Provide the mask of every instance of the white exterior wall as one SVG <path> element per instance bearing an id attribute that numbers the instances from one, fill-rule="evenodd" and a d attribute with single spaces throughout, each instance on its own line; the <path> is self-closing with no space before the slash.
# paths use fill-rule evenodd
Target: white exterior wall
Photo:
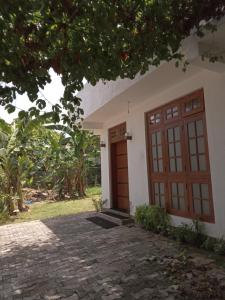
<path id="1" fill-rule="evenodd" d="M 145 129 L 145 120 L 144 113 L 158 107 L 195 90 L 203 87 L 205 99 L 206 119 L 208 137 L 209 155 L 211 171 L 214 210 L 215 216 L 215 224 L 205 223 L 208 235 L 219 236 L 225 235 L 225 73 L 221 74 L 205 70 L 202 71 L 178 84 L 176 84 L 157 94 L 152 97 L 151 96 L 144 102 L 130 109 L 130 113 L 124 111 L 109 119 L 103 125 L 103 127 L 101 139 L 106 142 L 106 147 L 101 149 L 102 159 L 102 176 L 103 198 L 108 200 L 108 206 L 109 208 L 111 199 L 110 182 L 110 157 L 108 141 L 108 129 L 123 122 L 127 122 L 127 131 L 131 133 L 133 137 L 132 141 L 128 141 L 128 160 L 129 182 L 129 190 L 131 214 L 134 214 L 136 206 L 149 202 L 147 163 Z M 190 222 L 190 219 L 172 216 L 172 220 L 176 224 L 183 222 Z M 138 91 L 141 96 L 142 90 Z"/>

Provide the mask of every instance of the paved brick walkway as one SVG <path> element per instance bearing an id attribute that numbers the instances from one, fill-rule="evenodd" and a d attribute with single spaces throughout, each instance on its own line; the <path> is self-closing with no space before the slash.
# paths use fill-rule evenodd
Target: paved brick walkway
<path id="1" fill-rule="evenodd" d="M 130 227 L 122 226 L 109 229 L 104 229 L 86 220 L 86 214 L 81 215 L 61 217 L 43 221 L 36 221 L 12 225 L 0 226 L 0 299 L 8 300 L 15 299 L 63 299 L 67 300 L 86 299 L 106 300 L 121 299 L 165 299 L 169 300 L 178 299 L 225 299 L 225 278 L 223 270 L 218 269 L 212 262 L 201 256 L 187 257 L 181 253 L 175 243 L 164 238 L 147 232 L 137 227 Z"/>

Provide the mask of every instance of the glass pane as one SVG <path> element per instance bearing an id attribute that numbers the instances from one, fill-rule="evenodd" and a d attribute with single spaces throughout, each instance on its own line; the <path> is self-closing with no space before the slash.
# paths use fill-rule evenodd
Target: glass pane
<path id="1" fill-rule="evenodd" d="M 159 172 L 163 172 L 163 162 L 161 158 L 160 160 L 158 160 L 159 169 L 158 170 Z"/>
<path id="2" fill-rule="evenodd" d="M 201 153 L 205 153 L 205 150 L 204 137 L 200 137 L 200 139 L 199 137 L 197 141 L 198 145 L 198 153 L 203 154 Z"/>
<path id="3" fill-rule="evenodd" d="M 165 206 L 165 198 L 166 197 L 162 196 L 160 198 L 160 205 L 163 209 Z"/>
<path id="4" fill-rule="evenodd" d="M 201 184 L 202 199 L 209 199 L 209 193 L 208 184 Z"/>
<path id="5" fill-rule="evenodd" d="M 177 183 L 172 183 L 172 195 L 177 195 Z"/>
<path id="6" fill-rule="evenodd" d="M 156 133 L 153 133 L 152 136 L 152 145 L 155 145 L 156 143 Z"/>
<path id="7" fill-rule="evenodd" d="M 154 183 L 154 186 L 155 194 L 159 194 L 159 187 L 158 183 Z"/>
<path id="8" fill-rule="evenodd" d="M 185 110 L 186 112 L 190 112 L 192 109 L 192 102 L 191 101 L 185 104 Z"/>
<path id="9" fill-rule="evenodd" d="M 197 135 L 200 136 L 204 134 L 203 125 L 203 121 L 201 120 L 197 120 L 199 121 L 196 121 Z"/>
<path id="10" fill-rule="evenodd" d="M 170 108 L 171 109 L 167 109 L 166 113 L 167 115 L 167 119 L 173 118 L 172 117 L 172 109 Z"/>
<path id="11" fill-rule="evenodd" d="M 202 203 L 203 214 L 206 215 L 210 215 L 210 211 L 209 202 L 208 200 L 203 200 Z"/>
<path id="12" fill-rule="evenodd" d="M 191 171 L 196 172 L 198 170 L 197 157 L 198 156 L 191 156 Z"/>
<path id="13" fill-rule="evenodd" d="M 193 99 L 195 100 L 192 100 L 194 110 L 195 109 L 200 107 L 200 100 L 198 99 Z"/>
<path id="14" fill-rule="evenodd" d="M 193 198 L 200 198 L 200 184 L 194 184 L 192 185 L 193 191 Z"/>
<path id="15" fill-rule="evenodd" d="M 196 139 L 193 139 L 189 140 L 189 142 L 190 154 L 196 154 L 197 151 L 196 146 Z"/>
<path id="16" fill-rule="evenodd" d="M 177 158 L 176 160 L 177 166 L 177 171 L 180 172 L 182 171 L 182 159 L 181 158 Z"/>
<path id="17" fill-rule="evenodd" d="M 158 205 L 159 205 L 159 195 L 155 195 L 155 204 Z"/>
<path id="18" fill-rule="evenodd" d="M 171 172 L 175 172 L 176 171 L 175 164 L 175 159 L 170 159 L 170 170 Z"/>
<path id="19" fill-rule="evenodd" d="M 176 156 L 181 156 L 181 146 L 180 142 L 178 142 L 175 144 L 176 152 Z"/>
<path id="20" fill-rule="evenodd" d="M 161 132 L 157 132 L 157 144 L 161 144 Z"/>
<path id="21" fill-rule="evenodd" d="M 164 194 L 164 183 L 160 183 L 160 194 Z"/>
<path id="22" fill-rule="evenodd" d="M 174 139 L 173 134 L 173 129 L 171 128 L 169 129 L 168 130 L 168 138 L 169 142 L 173 142 Z"/>
<path id="23" fill-rule="evenodd" d="M 179 198 L 179 204 L 180 208 L 179 206 L 180 210 L 185 211 L 186 210 L 185 201 L 184 197 L 180 197 L 182 198 Z"/>
<path id="24" fill-rule="evenodd" d="M 192 122 L 188 124 L 188 133 L 189 137 L 195 137 L 195 122 Z"/>
<path id="25" fill-rule="evenodd" d="M 153 147 L 152 149 L 152 153 L 153 159 L 157 158 L 157 156 L 156 147 Z"/>
<path id="26" fill-rule="evenodd" d="M 206 171 L 207 170 L 206 163 L 205 155 L 199 155 L 199 167 L 200 171 Z"/>
<path id="27" fill-rule="evenodd" d="M 174 157 L 175 155 L 174 148 L 174 144 L 172 143 L 170 144 L 169 145 L 169 155 L 170 157 Z"/>
<path id="28" fill-rule="evenodd" d="M 180 140 L 180 131 L 179 127 L 175 127 L 177 128 L 174 128 L 175 134 L 175 140 L 178 141 Z"/>
<path id="29" fill-rule="evenodd" d="M 178 190 L 179 196 L 184 196 L 184 187 L 183 183 L 179 183 L 178 186 Z"/>
<path id="30" fill-rule="evenodd" d="M 158 172 L 158 169 L 157 160 L 154 160 L 153 163 L 153 168 L 154 172 Z"/>
<path id="31" fill-rule="evenodd" d="M 176 197 L 172 197 L 172 206 L 174 209 L 178 209 L 178 198 Z"/>
<path id="32" fill-rule="evenodd" d="M 160 114 L 156 114 L 155 117 L 156 123 L 160 123 Z"/>
<path id="33" fill-rule="evenodd" d="M 158 158 L 162 158 L 162 146 L 158 146 Z"/>
<path id="34" fill-rule="evenodd" d="M 176 106 L 174 106 L 172 110 L 174 115 L 177 113 L 178 113 L 178 107 Z"/>
<path id="35" fill-rule="evenodd" d="M 200 214 L 202 213 L 201 206 L 201 200 L 197 199 L 194 199 L 194 209 L 195 213 Z"/>

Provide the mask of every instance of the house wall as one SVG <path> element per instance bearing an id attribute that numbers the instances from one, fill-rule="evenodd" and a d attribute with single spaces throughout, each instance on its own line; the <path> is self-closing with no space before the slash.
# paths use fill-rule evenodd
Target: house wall
<path id="1" fill-rule="evenodd" d="M 132 134 L 133 138 L 128 144 L 128 159 L 130 204 L 131 214 L 135 214 L 135 207 L 141 204 L 149 203 L 148 179 L 147 168 L 145 125 L 145 120 L 144 113 L 200 88 L 204 88 L 206 119 L 208 137 L 209 155 L 211 171 L 213 198 L 215 218 L 215 224 L 205 223 L 205 227 L 209 235 L 216 236 L 225 235 L 225 74 L 220 74 L 202 69 L 202 71 L 191 77 L 162 91 L 153 97 L 149 96 L 148 100 L 133 108 L 130 106 L 130 112 L 121 112 L 121 114 L 113 117 L 104 123 L 102 134 L 102 140 L 106 141 L 106 148 L 101 149 L 102 159 L 102 176 L 103 198 L 108 199 L 107 207 L 110 207 L 111 196 L 110 181 L 110 150 L 108 144 L 108 129 L 125 121 L 127 122 L 127 130 Z M 179 224 L 183 222 L 191 222 L 189 219 L 173 216 L 172 217 L 173 224 Z M 143 91 L 139 90 L 140 96 Z"/>

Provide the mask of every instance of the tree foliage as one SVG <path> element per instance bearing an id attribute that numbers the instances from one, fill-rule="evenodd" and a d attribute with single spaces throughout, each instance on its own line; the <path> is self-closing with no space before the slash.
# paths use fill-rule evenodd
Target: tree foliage
<path id="1" fill-rule="evenodd" d="M 23 203 L 23 198 L 22 187 L 31 187 L 37 189 L 54 190 L 60 200 L 66 196 L 73 198 L 85 196 L 85 191 L 90 168 L 99 164 L 99 142 L 98 137 L 94 136 L 88 132 L 62 125 L 54 125 L 46 124 L 47 120 L 41 117 L 36 119 L 25 118 L 15 120 L 11 125 L 0 119 L 0 198 L 4 195 L 11 201 L 10 206 L 10 213 L 15 209 L 12 203 L 12 199 L 17 199 L 18 208 L 21 212 L 24 208 Z"/>
<path id="2" fill-rule="evenodd" d="M 162 60 L 183 59 L 180 50 L 181 41 L 190 34 L 192 28 L 200 36 L 204 35 L 204 29 L 212 29 L 211 20 L 220 18 L 225 15 L 224 0 L 188 0 L 184 1 L 176 0 L 93 0 L 88 1 L 82 0 L 9 0 L 1 2 L 0 11 L 0 29 L 1 33 L 0 54 L 0 104 L 5 106 L 8 112 L 13 112 L 15 108 L 12 103 L 17 93 L 22 94 L 26 92 L 31 100 L 35 104 L 28 114 L 37 116 L 46 104 L 46 100 L 38 97 L 38 91 L 50 82 L 49 69 L 53 68 L 61 77 L 65 90 L 64 95 L 60 100 L 63 107 L 70 112 L 70 117 L 73 122 L 82 112 L 80 106 L 80 99 L 75 96 L 75 92 L 82 89 L 84 78 L 94 86 L 99 80 L 115 80 L 119 77 L 124 78 L 134 78 L 138 72 L 144 74 L 148 69 L 149 65 L 158 65 Z M 52 110 L 53 119 L 58 122 L 61 109 L 60 105 L 53 105 Z M 62 117 L 64 121 L 69 121 L 69 116 L 63 113 Z M 21 112 L 20 117 L 26 114 Z"/>

